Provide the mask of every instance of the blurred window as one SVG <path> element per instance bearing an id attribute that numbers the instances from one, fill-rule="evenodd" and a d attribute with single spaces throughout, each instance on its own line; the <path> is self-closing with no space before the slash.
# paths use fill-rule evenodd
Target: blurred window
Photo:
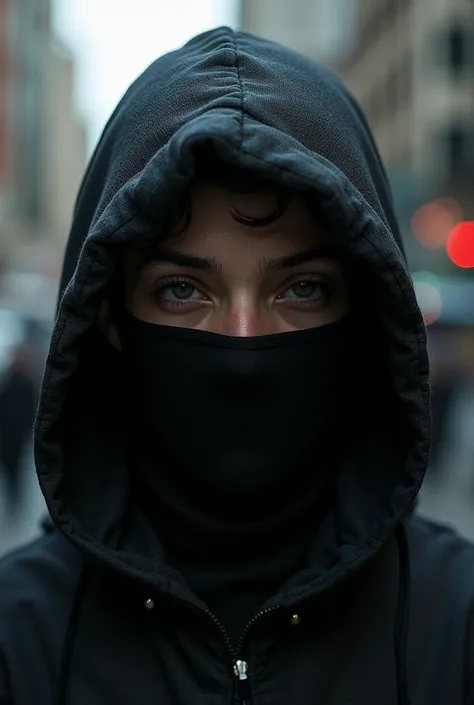
<path id="1" fill-rule="evenodd" d="M 449 32 L 447 40 L 448 60 L 448 64 L 454 75 L 460 74 L 464 69 L 466 62 L 466 35 L 464 30 L 460 27 L 452 27 Z"/>
<path id="2" fill-rule="evenodd" d="M 474 41 L 474 28 L 468 24 L 466 26 L 456 23 L 442 30 L 440 45 L 441 45 L 441 58 L 442 62 L 448 69 L 453 77 L 459 77 L 470 71 L 474 68 L 474 53 L 473 49 Z"/>
<path id="3" fill-rule="evenodd" d="M 444 143 L 449 175 L 455 177 L 466 170 L 472 162 L 472 153 L 473 141 L 471 133 L 463 125 L 451 124 L 442 134 L 441 140 Z"/>

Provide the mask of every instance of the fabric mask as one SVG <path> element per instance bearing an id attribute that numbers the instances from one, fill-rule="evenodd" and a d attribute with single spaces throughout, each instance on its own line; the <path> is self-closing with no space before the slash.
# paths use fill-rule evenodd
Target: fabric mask
<path id="1" fill-rule="evenodd" d="M 128 391 L 134 415 L 140 428 L 146 430 L 159 455 L 164 453 L 178 471 L 198 482 L 202 491 L 219 499 L 248 500 L 272 496 L 301 475 L 301 468 L 309 467 L 313 475 L 325 453 L 340 444 L 353 379 L 351 346 L 354 339 L 352 315 L 328 325 L 306 330 L 256 337 L 232 337 L 204 331 L 146 323 L 127 314 L 123 323 L 122 334 Z"/>

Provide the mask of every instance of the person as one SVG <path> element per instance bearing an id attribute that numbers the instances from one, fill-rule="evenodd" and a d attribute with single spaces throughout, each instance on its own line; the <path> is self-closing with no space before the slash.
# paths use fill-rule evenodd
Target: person
<path id="1" fill-rule="evenodd" d="M 340 81 L 318 64 L 274 43 L 223 27 L 201 35 L 151 65 L 126 93 L 106 127 L 80 188 L 66 254 L 58 315 L 47 362 L 35 432 L 35 457 L 52 524 L 40 539 L 3 558 L 0 567 L 0 702 L 4 705 L 141 705 L 308 704 L 462 705 L 474 702 L 472 611 L 474 592 L 474 550 L 453 532 L 416 517 L 413 510 L 429 457 L 430 403 L 425 330 L 412 285 L 382 163 L 362 111 Z"/>
<path id="2" fill-rule="evenodd" d="M 22 472 L 21 464 L 24 459 L 26 448 L 31 436 L 37 401 L 37 394 L 28 359 L 28 347 L 26 343 L 18 346 L 12 352 L 12 359 L 9 366 L 0 379 L 0 466 L 5 483 L 6 496 L 8 513 L 13 517 L 21 510 L 23 501 Z"/>

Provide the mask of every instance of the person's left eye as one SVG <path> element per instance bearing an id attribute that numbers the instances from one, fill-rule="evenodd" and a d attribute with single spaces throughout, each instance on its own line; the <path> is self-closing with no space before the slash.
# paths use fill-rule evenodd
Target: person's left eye
<path id="1" fill-rule="evenodd" d="M 324 282 L 314 279 L 301 279 L 293 283 L 277 297 L 281 300 L 284 299 L 308 301 L 318 301 L 322 299 L 326 299 L 328 295 L 327 287 Z"/>
<path id="2" fill-rule="evenodd" d="M 202 295 L 196 287 L 190 282 L 186 280 L 178 280 L 169 282 L 161 288 L 160 292 L 163 298 L 167 301 L 173 303 L 195 301 L 200 299 Z"/>

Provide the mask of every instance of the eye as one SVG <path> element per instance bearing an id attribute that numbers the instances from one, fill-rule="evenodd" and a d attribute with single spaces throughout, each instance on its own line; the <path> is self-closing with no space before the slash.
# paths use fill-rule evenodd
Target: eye
<path id="1" fill-rule="evenodd" d="M 194 301 L 204 298 L 201 292 L 190 282 L 190 281 L 182 279 L 184 280 L 179 280 L 169 281 L 165 284 L 159 287 L 159 295 L 168 302 L 175 303 Z"/>
<path id="2" fill-rule="evenodd" d="M 313 302 L 328 299 L 328 288 L 326 283 L 316 279 L 306 278 L 294 282 L 277 298 L 295 301 L 311 301 Z"/>

